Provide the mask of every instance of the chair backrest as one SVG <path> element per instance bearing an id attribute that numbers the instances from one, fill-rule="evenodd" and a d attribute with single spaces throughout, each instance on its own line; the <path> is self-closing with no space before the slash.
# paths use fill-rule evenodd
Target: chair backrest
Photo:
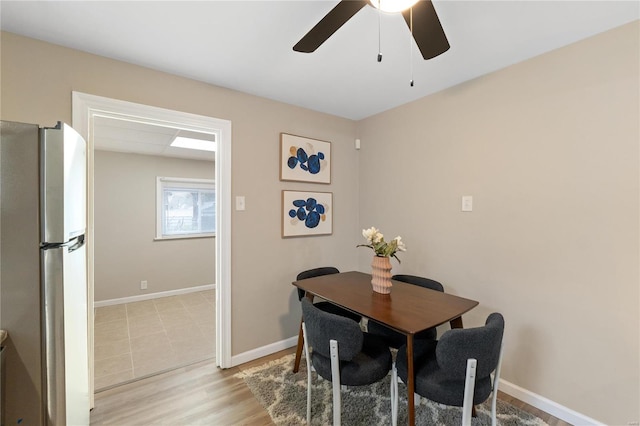
<path id="1" fill-rule="evenodd" d="M 420 286 L 426 288 L 442 292 L 444 292 L 444 288 L 441 283 L 431 279 L 413 275 L 398 274 L 393 276 L 392 275 L 392 279 Z"/>
<path id="2" fill-rule="evenodd" d="M 297 276 L 296 280 L 300 280 L 326 275 L 335 274 L 340 273 L 338 269 L 334 267 L 320 267 L 300 272 Z M 305 294 L 304 290 L 298 288 L 298 297 L 300 301 L 303 298 Z"/>
<path id="3" fill-rule="evenodd" d="M 476 375 L 477 379 L 488 377 L 496 368 L 498 364 L 504 329 L 504 317 L 499 313 L 493 313 L 488 316 L 485 326 L 481 327 L 465 329 L 454 329 L 446 331 L 439 340 L 436 349 L 436 357 L 438 365 L 449 378 L 456 380 L 465 380 L 467 359 L 472 358 L 477 359 L 477 366 Z"/>
<path id="4" fill-rule="evenodd" d="M 351 319 L 323 311 L 314 306 L 308 299 L 304 298 L 301 300 L 302 308 L 303 320 L 305 324 L 307 340 L 308 345 L 312 347 L 314 351 L 327 358 L 330 358 L 330 340 L 337 340 L 339 347 L 339 356 L 340 360 L 351 361 L 362 349 L 364 337 L 358 323 Z"/>

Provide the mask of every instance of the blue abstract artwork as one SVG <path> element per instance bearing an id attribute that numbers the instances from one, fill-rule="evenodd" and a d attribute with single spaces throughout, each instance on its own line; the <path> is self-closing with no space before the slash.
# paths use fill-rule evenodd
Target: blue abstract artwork
<path id="1" fill-rule="evenodd" d="M 290 191 L 283 191 L 283 237 L 313 235 L 332 234 L 332 193 L 316 192 Z"/>
<path id="2" fill-rule="evenodd" d="M 302 148 L 298 148 L 292 145 L 289 150 L 292 155 L 287 159 L 287 164 L 290 169 L 293 169 L 297 167 L 311 174 L 316 174 L 320 172 L 321 168 L 321 160 L 325 159 L 324 153 L 320 152 L 314 154 L 308 155 L 306 151 Z"/>
<path id="3" fill-rule="evenodd" d="M 307 198 L 306 200 L 302 199 L 294 200 L 292 203 L 293 207 L 289 211 L 289 216 L 292 218 L 296 218 L 301 221 L 304 221 L 304 225 L 308 228 L 314 228 L 318 226 L 320 222 L 326 220 L 325 211 L 325 207 L 321 204 L 319 204 L 315 198 Z"/>
<path id="4" fill-rule="evenodd" d="M 282 133 L 281 136 L 281 156 L 280 179 L 288 181 L 297 181 L 319 183 L 330 183 L 331 173 L 331 143 L 329 142 Z"/>

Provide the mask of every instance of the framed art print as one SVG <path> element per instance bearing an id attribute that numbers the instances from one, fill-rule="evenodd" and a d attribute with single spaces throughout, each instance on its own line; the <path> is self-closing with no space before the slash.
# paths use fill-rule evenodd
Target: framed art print
<path id="1" fill-rule="evenodd" d="M 326 141 L 317 140 L 285 133 L 281 133 L 280 144 L 280 181 L 295 181 L 327 184 L 331 184 L 331 143 Z"/>
<path id="2" fill-rule="evenodd" d="M 282 238 L 293 237 L 323 235 L 332 235 L 333 204 L 332 206 L 332 193 L 326 192 L 290 191 L 282 190 Z"/>

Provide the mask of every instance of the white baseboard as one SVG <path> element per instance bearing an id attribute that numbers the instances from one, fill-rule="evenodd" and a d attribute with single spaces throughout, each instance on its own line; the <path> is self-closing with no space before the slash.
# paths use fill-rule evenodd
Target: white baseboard
<path id="1" fill-rule="evenodd" d="M 205 285 L 174 290 L 152 293 L 121 298 L 94 302 L 94 308 L 140 301 L 148 300 L 158 298 L 183 294 L 213 289 L 215 290 L 215 284 L 208 285 Z"/>
<path id="2" fill-rule="evenodd" d="M 518 399 L 555 417 L 577 426 L 585 426 L 589 425 L 598 426 L 605 426 L 605 424 L 573 410 L 559 404 L 542 396 L 500 378 L 498 389 L 503 392 Z"/>
<path id="3" fill-rule="evenodd" d="M 236 366 L 274 353 L 297 345 L 298 336 L 297 335 L 290 338 L 261 347 L 236 355 L 232 356 L 231 361 L 231 366 Z"/>

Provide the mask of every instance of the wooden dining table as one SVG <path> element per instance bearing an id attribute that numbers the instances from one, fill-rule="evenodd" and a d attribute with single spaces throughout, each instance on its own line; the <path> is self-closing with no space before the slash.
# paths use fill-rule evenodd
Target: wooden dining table
<path id="1" fill-rule="evenodd" d="M 352 271 L 316 277 L 293 282 L 293 285 L 305 291 L 308 298 L 316 296 L 335 304 L 364 317 L 378 322 L 405 335 L 407 339 L 407 360 L 408 376 L 407 381 L 408 425 L 415 425 L 415 415 L 414 394 L 415 384 L 413 355 L 414 335 L 419 332 L 449 322 L 452 328 L 462 328 L 462 315 L 478 305 L 476 301 L 394 280 L 390 295 L 373 292 L 370 274 Z M 296 356 L 296 363 L 299 362 L 302 348 L 300 344 Z"/>

